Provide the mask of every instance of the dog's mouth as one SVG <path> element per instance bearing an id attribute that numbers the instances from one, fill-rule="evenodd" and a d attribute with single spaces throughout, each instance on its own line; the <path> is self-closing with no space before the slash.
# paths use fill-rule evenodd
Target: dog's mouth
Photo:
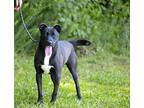
<path id="1" fill-rule="evenodd" d="M 51 56 L 52 54 L 52 46 L 46 46 L 45 49 L 45 56 Z"/>

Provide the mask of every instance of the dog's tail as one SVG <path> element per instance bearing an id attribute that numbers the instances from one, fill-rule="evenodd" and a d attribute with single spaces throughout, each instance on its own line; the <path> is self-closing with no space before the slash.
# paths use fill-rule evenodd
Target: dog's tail
<path id="1" fill-rule="evenodd" d="M 74 46 L 88 46 L 92 43 L 90 41 L 83 39 L 81 39 L 79 40 L 68 41 Z"/>

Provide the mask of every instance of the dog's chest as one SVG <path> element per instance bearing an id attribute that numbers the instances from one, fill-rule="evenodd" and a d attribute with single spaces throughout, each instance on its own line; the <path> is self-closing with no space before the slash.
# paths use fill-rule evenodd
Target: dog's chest
<path id="1" fill-rule="evenodd" d="M 52 47 L 48 46 L 45 48 L 45 53 L 43 61 L 43 65 L 42 63 L 41 68 L 44 72 L 49 73 L 50 69 L 54 66 L 49 65 L 50 63 L 50 58 L 52 54 Z"/>

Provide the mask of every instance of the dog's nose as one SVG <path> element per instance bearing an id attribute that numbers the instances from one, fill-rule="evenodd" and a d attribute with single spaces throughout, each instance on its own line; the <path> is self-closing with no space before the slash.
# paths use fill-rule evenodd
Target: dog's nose
<path id="1" fill-rule="evenodd" d="M 52 41 L 50 41 L 52 40 L 48 41 L 48 44 L 52 45 Z"/>

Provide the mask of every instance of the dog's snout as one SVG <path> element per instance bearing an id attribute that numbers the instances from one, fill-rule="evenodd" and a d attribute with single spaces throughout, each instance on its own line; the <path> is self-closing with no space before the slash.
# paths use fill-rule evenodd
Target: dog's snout
<path id="1" fill-rule="evenodd" d="M 49 45 L 52 45 L 52 41 L 50 40 L 47 41 Z"/>

